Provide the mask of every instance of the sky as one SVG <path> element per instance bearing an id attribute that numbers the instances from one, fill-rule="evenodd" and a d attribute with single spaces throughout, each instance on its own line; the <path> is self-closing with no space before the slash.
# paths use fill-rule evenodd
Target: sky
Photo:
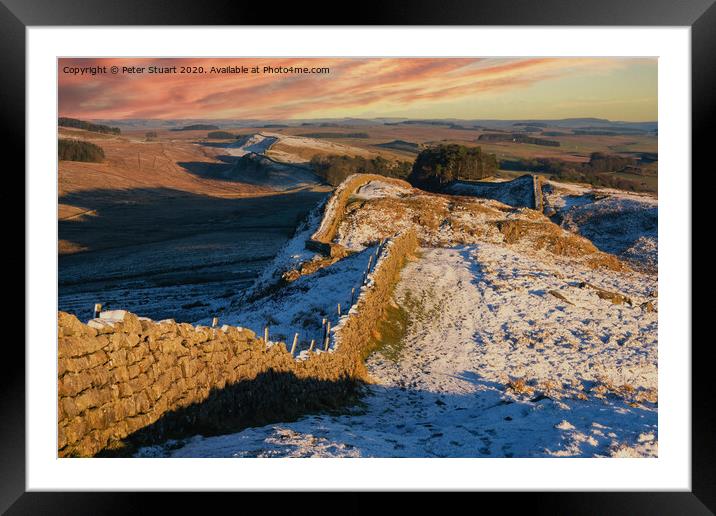
<path id="1" fill-rule="evenodd" d="M 58 59 L 59 115 L 83 119 L 244 119 L 277 120 L 354 117 L 359 118 L 387 117 L 481 119 L 536 119 L 592 117 L 629 121 L 657 121 L 657 58 L 239 58 L 154 59 L 150 58 Z M 263 71 L 265 67 L 328 68 L 330 73 L 271 73 Z M 211 67 L 248 67 L 248 73 L 211 73 Z M 148 73 L 150 67 L 177 67 L 175 73 Z M 183 67 L 203 67 L 203 73 L 194 68 L 195 73 L 179 73 Z M 89 74 L 93 67 L 105 67 L 103 73 Z M 131 73 L 123 67 L 144 67 Z M 112 73 L 112 66 L 118 66 L 118 73 Z"/>

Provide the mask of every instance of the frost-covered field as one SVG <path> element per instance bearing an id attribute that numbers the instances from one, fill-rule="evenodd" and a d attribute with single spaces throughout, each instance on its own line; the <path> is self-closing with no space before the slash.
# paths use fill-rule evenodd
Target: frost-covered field
<path id="1" fill-rule="evenodd" d="M 645 457 L 658 455 L 658 331 L 658 286 L 655 274 L 588 266 L 587 262 L 532 249 L 528 242 L 508 245 L 485 233 L 485 242 L 424 248 L 403 270 L 395 295 L 396 309 L 406 317 L 400 344 L 375 353 L 366 362 L 372 382 L 361 403 L 341 414 L 307 416 L 295 422 L 278 423 L 223 436 L 190 439 L 141 449 L 138 456 L 211 457 Z M 358 282 L 372 249 L 362 247 L 376 235 L 354 223 L 371 215 L 366 206 L 343 225 L 338 240 L 353 242 L 358 253 L 298 280 L 268 298 L 229 310 L 229 321 L 259 329 L 269 318 L 277 335 L 290 338 L 299 326 L 303 342 L 320 333 L 320 318 L 349 296 L 350 286 Z M 320 223 L 316 212 L 277 256 L 272 267 L 282 269 L 309 256 L 300 245 Z M 411 193 L 376 181 L 362 187 L 354 197 L 364 201 L 403 197 Z M 604 292 L 621 295 L 630 302 L 613 303 Z"/>

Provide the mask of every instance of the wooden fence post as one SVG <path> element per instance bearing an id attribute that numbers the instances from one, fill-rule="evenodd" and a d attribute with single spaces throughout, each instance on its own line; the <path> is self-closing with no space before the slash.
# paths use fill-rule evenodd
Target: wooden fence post
<path id="1" fill-rule="evenodd" d="M 264 329 L 264 340 L 266 345 L 268 345 L 269 339 L 269 328 L 267 324 Z"/>
<path id="2" fill-rule="evenodd" d="M 329 348 L 330 338 L 330 328 L 331 326 L 330 321 L 327 321 L 325 338 L 324 349 L 327 352 Z"/>
<path id="3" fill-rule="evenodd" d="M 294 355 L 297 345 L 299 334 L 300 333 L 295 333 L 292 345 L 291 350 L 290 352 L 292 356 Z"/>
<path id="4" fill-rule="evenodd" d="M 309 350 L 309 352 L 312 352 L 314 349 L 315 343 L 315 339 L 311 339 Z"/>

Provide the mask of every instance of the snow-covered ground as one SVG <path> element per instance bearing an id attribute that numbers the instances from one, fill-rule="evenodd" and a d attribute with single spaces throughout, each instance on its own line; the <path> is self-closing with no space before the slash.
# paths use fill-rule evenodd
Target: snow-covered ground
<path id="1" fill-rule="evenodd" d="M 255 133 L 239 139 L 234 143 L 225 148 L 227 155 L 240 158 L 235 167 L 222 174 L 224 179 L 239 179 L 247 183 L 266 186 L 279 191 L 289 190 L 311 186 L 319 182 L 317 177 L 304 161 L 295 160 L 290 156 L 281 156 L 270 153 L 271 149 L 276 143 L 285 139 L 283 135 L 271 133 Z"/>
<path id="2" fill-rule="evenodd" d="M 391 197 L 403 197 L 411 194 L 412 189 L 380 181 L 371 181 L 357 189 L 353 196 L 356 199 L 368 200 L 371 199 Z"/>
<path id="3" fill-rule="evenodd" d="M 640 302 L 647 300 L 658 306 L 650 294 L 656 287 L 653 276 L 600 272 L 537 261 L 502 246 L 485 244 L 446 249 L 424 249 L 421 258 L 405 267 L 395 300 L 409 315 L 404 344 L 398 355 L 376 353 L 366 362 L 373 381 L 362 404 L 343 415 L 316 415 L 291 423 L 275 424 L 218 437 L 194 437 L 183 443 L 141 449 L 139 456 L 216 457 L 292 456 L 297 457 L 423 457 L 652 456 L 657 455 L 657 313 L 640 309 Z M 626 294 L 634 301 L 633 305 L 615 305 L 598 297 L 594 289 L 578 287 L 580 281 Z M 550 292 L 559 292 L 567 302 Z"/>
<path id="4" fill-rule="evenodd" d="M 370 181 L 355 193 L 362 202 L 349 209 L 336 241 L 351 244 L 356 253 L 310 275 L 301 277 L 270 296 L 228 308 L 221 322 L 250 327 L 259 333 L 269 320 L 272 336 L 288 340 L 298 331 L 302 348 L 321 335 L 321 318 L 328 317 L 335 327 L 339 320 L 335 305 L 350 303 L 350 288 L 359 284 L 380 229 L 392 231 L 414 226 L 427 246 L 404 268 L 395 293 L 395 309 L 404 318 L 402 337 L 369 357 L 366 364 L 371 380 L 360 403 L 341 414 L 320 414 L 216 437 L 195 437 L 140 449 L 137 456 L 208 457 L 645 457 L 658 456 L 658 288 L 656 274 L 593 266 L 575 256 L 535 249 L 530 239 L 508 242 L 494 227 L 498 217 L 534 221 L 531 231 L 549 233 L 550 222 L 530 210 L 511 210 L 497 201 L 449 199 L 396 187 L 380 181 Z M 280 272 L 312 257 L 302 245 L 322 222 L 318 208 L 279 254 L 256 287 L 270 283 Z M 428 230 L 430 213 L 452 221 Z M 622 295 L 628 302 L 614 304 L 604 292 Z M 564 201 L 574 210 L 581 202 Z"/>
<path id="5" fill-rule="evenodd" d="M 269 135 L 261 133 L 257 133 L 255 134 L 249 135 L 237 140 L 236 142 L 227 147 L 227 154 L 234 156 L 243 156 L 250 153 L 265 154 L 276 141 L 278 141 L 278 135 Z"/>
<path id="6" fill-rule="evenodd" d="M 373 247 L 352 255 L 310 275 L 299 278 L 275 293 L 251 302 L 240 302 L 226 308 L 226 313 L 221 318 L 221 323 L 248 328 L 262 336 L 264 327 L 268 324 L 270 331 L 270 340 L 286 342 L 290 346 L 295 333 L 299 333 L 298 351 L 307 350 L 312 339 L 320 344 L 322 336 L 322 318 L 330 321 L 332 329 L 337 326 L 341 318 L 346 316 L 351 305 L 351 296 L 355 302 L 359 296 L 363 275 L 377 248 Z M 199 321 L 199 324 L 210 324 L 211 318 Z M 338 304 L 341 304 L 341 315 L 338 314 Z"/>
<path id="7" fill-rule="evenodd" d="M 305 156 L 305 149 L 310 149 L 316 152 L 340 155 L 361 156 L 372 156 L 374 154 L 362 148 L 335 142 L 323 139 L 275 133 L 261 133 L 266 135 L 278 138 L 280 144 L 280 148 L 271 148 L 267 151 L 267 155 L 273 158 L 286 163 L 306 163 L 309 161 Z"/>
<path id="8" fill-rule="evenodd" d="M 616 255 L 625 260 L 633 267 L 646 272 L 656 273 L 658 266 L 658 199 L 652 194 L 634 193 L 611 189 L 595 189 L 585 186 L 550 181 L 543 189 L 546 210 L 552 208 L 555 212 L 555 220 L 565 229 L 589 238 L 599 249 Z"/>
<path id="9" fill-rule="evenodd" d="M 447 193 L 458 195 L 462 195 L 473 196 L 496 200 L 514 207 L 525 207 L 534 208 L 535 204 L 534 183 L 531 175 L 527 174 L 526 175 L 507 181 L 456 182 L 447 188 Z"/>

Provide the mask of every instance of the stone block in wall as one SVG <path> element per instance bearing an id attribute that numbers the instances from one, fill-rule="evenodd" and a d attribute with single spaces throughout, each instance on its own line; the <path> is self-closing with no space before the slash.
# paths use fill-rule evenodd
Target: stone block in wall
<path id="1" fill-rule="evenodd" d="M 128 379 L 126 383 L 129 388 L 134 392 L 142 391 L 148 387 L 151 382 L 150 381 L 149 377 L 146 373 L 142 373 L 135 378 Z"/>
<path id="2" fill-rule="evenodd" d="M 146 413 L 151 409 L 152 403 L 148 394 L 147 391 L 141 391 L 135 398 L 136 408 L 137 412 L 141 414 Z"/>
<path id="3" fill-rule="evenodd" d="M 98 407 L 93 409 L 88 410 L 84 417 L 87 422 L 87 426 L 89 430 L 97 430 L 105 428 L 112 422 L 108 414 L 108 407 Z"/>
<path id="4" fill-rule="evenodd" d="M 190 352 L 187 346 L 185 346 L 186 340 L 178 337 L 173 338 L 164 338 L 159 341 L 160 345 L 160 349 L 162 353 L 173 353 L 180 356 L 189 355 Z"/>
<path id="5" fill-rule="evenodd" d="M 94 368 L 87 370 L 86 372 L 91 381 L 91 385 L 95 387 L 101 387 L 105 386 L 109 383 L 110 379 L 110 374 L 104 363 Z"/>
<path id="6" fill-rule="evenodd" d="M 114 333 L 115 331 L 115 323 L 108 321 L 104 321 L 100 319 L 91 319 L 87 324 L 87 326 L 94 329 L 98 335 Z"/>
<path id="7" fill-rule="evenodd" d="M 184 378 L 188 378 L 194 375 L 195 371 L 195 367 L 192 361 L 189 357 L 181 357 L 178 361 L 179 367 Z"/>
<path id="8" fill-rule="evenodd" d="M 131 417 L 137 414 L 136 403 L 134 397 L 128 397 L 120 400 L 122 414 L 122 419 L 125 417 Z"/>
<path id="9" fill-rule="evenodd" d="M 110 379 L 111 382 L 117 384 L 121 382 L 126 382 L 130 380 L 130 376 L 128 370 L 126 366 L 119 366 L 111 369 L 109 373 Z"/>
<path id="10" fill-rule="evenodd" d="M 127 356 L 127 349 L 117 349 L 119 350 L 108 352 L 109 359 L 109 363 L 110 367 L 119 367 L 128 365 Z"/>
<path id="11" fill-rule="evenodd" d="M 58 449 L 60 449 L 64 448 L 67 444 L 68 443 L 66 434 L 65 429 L 65 427 L 60 425 L 59 427 L 58 425 Z"/>
<path id="12" fill-rule="evenodd" d="M 83 391 L 74 398 L 77 409 L 82 412 L 89 408 L 97 407 L 101 405 L 105 402 L 110 401 L 111 395 L 106 397 L 106 399 L 102 389 L 90 388 L 84 391 Z"/>
<path id="13" fill-rule="evenodd" d="M 102 320 L 119 324 L 115 327 L 126 333 L 134 333 L 138 334 L 142 332 L 142 325 L 137 316 L 125 310 L 113 310 L 109 311 L 101 312 L 99 319 Z"/>
<path id="14" fill-rule="evenodd" d="M 127 369 L 130 379 L 132 379 L 138 377 L 141 372 L 141 368 L 138 363 L 137 365 L 136 363 L 127 367 Z"/>
<path id="15" fill-rule="evenodd" d="M 251 341 L 256 340 L 256 333 L 253 331 L 247 328 L 242 328 L 240 331 L 247 339 Z"/>
<path id="16" fill-rule="evenodd" d="M 58 395 L 64 397 L 72 397 L 87 389 L 91 386 L 91 378 L 89 375 L 81 374 L 66 374 L 58 380 Z"/>
<path id="17" fill-rule="evenodd" d="M 58 357 L 63 358 L 71 358 L 80 357 L 102 349 L 107 344 L 107 339 L 86 335 L 74 335 L 59 338 L 58 343 Z"/>
<path id="18" fill-rule="evenodd" d="M 202 343 L 210 340 L 214 338 L 217 330 L 204 326 L 197 326 L 192 337 L 192 342 L 197 343 Z"/>
<path id="19" fill-rule="evenodd" d="M 72 419 L 80 414 L 80 410 L 77 407 L 72 397 L 61 397 L 60 400 L 60 404 L 64 413 L 68 419 Z"/>
<path id="20" fill-rule="evenodd" d="M 83 418 L 79 417 L 75 417 L 69 421 L 63 428 L 63 432 L 65 437 L 65 442 L 68 444 L 72 444 L 77 442 L 83 437 L 87 430 L 87 423 Z"/>
<path id="21" fill-rule="evenodd" d="M 181 323 L 177 324 L 177 333 L 181 336 L 185 338 L 191 337 L 194 332 L 194 328 L 191 324 L 187 323 Z"/>
<path id="22" fill-rule="evenodd" d="M 124 382 L 117 385 L 119 393 L 120 398 L 124 398 L 132 396 L 134 394 L 134 390 L 128 382 Z"/>
<path id="23" fill-rule="evenodd" d="M 155 327 L 159 335 L 167 334 L 168 333 L 172 333 L 176 334 L 178 331 L 178 327 L 176 322 L 172 319 L 167 319 L 159 321 Z"/>
<path id="24" fill-rule="evenodd" d="M 85 325 L 74 315 L 63 312 L 58 312 L 58 336 L 61 337 L 77 336 L 82 337 L 92 337 L 97 334 L 94 329 Z"/>
<path id="25" fill-rule="evenodd" d="M 94 431 L 85 435 L 81 440 L 76 446 L 77 452 L 81 455 L 85 455 L 103 444 L 100 435 L 99 431 Z"/>
<path id="26" fill-rule="evenodd" d="M 154 363 L 154 359 L 152 355 L 148 355 L 138 362 L 138 363 L 141 373 L 146 373 L 152 365 Z"/>

